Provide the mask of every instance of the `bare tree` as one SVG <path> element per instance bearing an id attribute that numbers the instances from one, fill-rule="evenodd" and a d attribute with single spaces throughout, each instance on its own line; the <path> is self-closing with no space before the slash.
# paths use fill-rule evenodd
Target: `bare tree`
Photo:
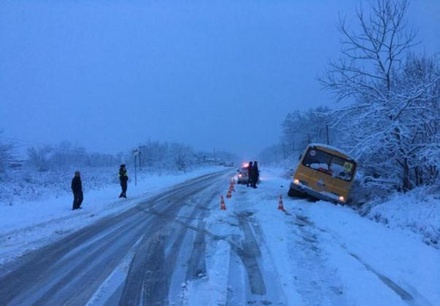
<path id="1" fill-rule="evenodd" d="M 350 32 L 350 25 L 345 18 L 340 18 L 338 28 L 342 36 L 342 58 L 337 62 L 331 62 L 326 74 L 321 80 L 325 88 L 334 92 L 339 100 L 349 97 L 369 103 L 380 96 L 382 102 L 387 102 L 387 95 L 391 90 L 393 75 L 404 57 L 407 50 L 415 44 L 415 31 L 409 29 L 404 17 L 408 9 L 408 1 L 377 0 L 369 3 L 370 12 L 366 15 L 362 6 L 357 9 L 357 17 L 359 32 Z"/>

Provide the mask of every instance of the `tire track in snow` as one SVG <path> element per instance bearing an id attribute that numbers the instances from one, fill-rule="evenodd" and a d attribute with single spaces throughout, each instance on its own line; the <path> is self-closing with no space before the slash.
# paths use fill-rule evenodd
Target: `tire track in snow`
<path id="1" fill-rule="evenodd" d="M 248 222 L 248 218 L 250 217 L 250 214 L 238 214 L 238 219 L 239 227 L 242 231 L 244 235 L 241 248 L 237 247 L 233 248 L 233 249 L 241 259 L 246 268 L 248 276 L 250 289 L 251 293 L 257 295 L 266 295 L 266 288 L 259 264 L 258 260 L 261 256 L 261 252 L 259 246 Z"/>
<path id="2" fill-rule="evenodd" d="M 257 221 L 254 217 L 254 212 L 247 209 L 242 209 L 239 203 L 247 201 L 247 188 L 239 189 L 235 196 L 235 203 L 236 203 L 234 216 L 236 220 L 231 226 L 237 226 L 239 233 L 231 235 L 224 240 L 229 243 L 231 252 L 231 259 L 229 271 L 229 283 L 228 290 L 227 305 L 285 305 L 286 301 L 283 287 L 280 283 L 271 261 L 274 260 L 269 252 L 264 240 L 264 236 Z"/>
<path id="3" fill-rule="evenodd" d="M 182 279 L 180 283 L 193 279 L 199 268 L 201 273 L 206 273 L 205 262 L 205 248 L 204 237 L 206 233 L 203 222 L 194 227 L 193 222 L 202 219 L 207 214 L 206 205 L 185 205 L 187 201 L 195 195 L 200 196 L 201 192 L 205 190 L 203 199 L 208 203 L 216 196 L 218 187 L 212 187 L 212 181 L 202 180 L 196 186 L 184 184 L 171 193 L 156 199 L 152 207 L 146 208 L 145 212 L 156 216 L 156 224 L 151 227 L 155 229 L 157 240 L 146 239 L 140 243 L 139 250 L 140 256 L 135 257 L 130 267 L 123 293 L 119 305 L 166 305 L 171 303 L 169 295 L 171 281 L 177 262 L 181 260 L 178 256 L 186 235 L 190 232 L 196 231 L 196 237 L 192 247 L 192 256 L 188 259 L 186 279 Z M 171 235 L 171 231 L 177 233 L 177 235 Z M 183 216 L 178 215 L 184 210 Z"/>
<path id="4" fill-rule="evenodd" d="M 303 215 L 297 209 L 290 219 L 297 230 L 296 235 L 296 239 L 292 239 L 294 245 L 290 246 L 292 256 L 292 260 L 296 265 L 296 272 L 299 276 L 296 282 L 296 289 L 301 295 L 304 301 L 308 305 L 345 305 L 346 303 L 343 297 L 343 291 L 341 283 L 331 269 L 325 265 L 325 259 L 319 241 L 319 236 L 320 230 L 307 217 Z"/>
<path id="5" fill-rule="evenodd" d="M 102 285 L 120 265 L 128 253 L 135 253 L 125 282 L 141 288 L 140 293 L 134 293 L 128 289 L 122 290 L 121 286 L 114 288 L 115 294 L 106 293 L 113 301 L 109 301 L 114 306 L 114 300 L 119 294 L 121 306 L 132 301 L 151 306 L 150 301 L 163 304 L 169 289 L 169 279 L 177 259 L 175 253 L 179 250 L 181 242 L 187 231 L 203 231 L 202 227 L 193 227 L 192 222 L 207 211 L 202 204 L 191 207 L 185 204 L 186 200 L 205 190 L 210 190 L 213 195 L 212 185 L 220 184 L 222 178 L 226 178 L 227 171 L 204 176 L 179 184 L 172 190 L 147 199 L 145 203 L 117 215 L 103 219 L 56 242 L 29 254 L 1 268 L 0 275 L 0 305 L 19 304 L 44 304 L 63 305 L 67 303 L 78 305 L 84 305 L 93 298 L 101 296 L 96 290 L 110 287 Z M 173 242 L 166 234 L 172 229 L 181 232 Z M 175 220 L 179 213 L 184 214 L 183 219 L 187 217 L 188 210 L 192 212 L 184 223 Z M 199 251 L 195 258 L 203 257 L 203 251 Z M 96 304 L 105 304 L 106 301 L 95 300 Z"/>
<path id="6" fill-rule="evenodd" d="M 387 287 L 391 290 L 405 302 L 409 305 L 413 306 L 420 305 L 431 305 L 428 301 L 415 290 L 407 289 L 404 288 L 396 282 L 384 274 L 379 272 L 372 266 L 367 263 L 359 256 L 352 252 L 346 247 L 344 243 L 340 242 L 336 236 L 330 232 L 325 230 L 318 227 L 305 216 L 296 213 L 296 220 L 295 222 L 304 234 L 311 230 L 320 232 L 330 236 L 335 243 L 347 254 L 353 258 L 363 266 L 365 267 L 366 271 L 372 273 Z M 344 292 L 338 287 L 334 287 L 335 290 L 332 290 L 336 293 L 342 294 Z M 308 241 L 313 242 L 313 239 L 307 238 L 308 233 L 304 235 L 306 235 L 305 240 Z"/>

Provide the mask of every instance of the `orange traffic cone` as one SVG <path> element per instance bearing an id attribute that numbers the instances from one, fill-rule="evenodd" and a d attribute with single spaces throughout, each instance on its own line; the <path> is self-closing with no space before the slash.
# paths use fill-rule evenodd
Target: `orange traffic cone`
<path id="1" fill-rule="evenodd" d="M 226 196 L 228 199 L 232 197 L 231 189 L 229 189 Z"/>
<path id="2" fill-rule="evenodd" d="M 230 189 L 231 191 L 235 191 L 235 190 L 233 182 L 231 182 L 229 190 Z"/>
<path id="3" fill-rule="evenodd" d="M 279 200 L 278 209 L 284 211 L 285 211 L 285 209 L 283 205 L 283 202 L 282 195 L 280 195 Z"/>
<path id="4" fill-rule="evenodd" d="M 225 202 L 222 194 L 221 196 L 221 200 L 220 209 L 222 210 L 226 210 L 226 207 Z"/>

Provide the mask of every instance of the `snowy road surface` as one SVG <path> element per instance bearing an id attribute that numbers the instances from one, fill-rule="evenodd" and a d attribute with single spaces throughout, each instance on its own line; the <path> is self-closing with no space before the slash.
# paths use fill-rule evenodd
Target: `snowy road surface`
<path id="1" fill-rule="evenodd" d="M 75 232 L 63 234 L 63 238 L 0 266 L 0 305 L 412 305 L 440 305 L 440 260 L 439 251 L 425 245 L 414 237 L 385 227 L 360 217 L 348 208 L 322 202 L 312 203 L 302 200 L 284 199 L 285 212 L 277 209 L 279 196 L 286 194 L 287 183 L 280 178 L 265 176 L 258 189 L 236 186 L 231 199 L 226 199 L 226 210 L 220 210 L 220 194 L 226 194 L 232 173 L 226 170 L 189 180 L 165 191 L 139 199 L 136 204 L 118 213 L 104 218 Z"/>

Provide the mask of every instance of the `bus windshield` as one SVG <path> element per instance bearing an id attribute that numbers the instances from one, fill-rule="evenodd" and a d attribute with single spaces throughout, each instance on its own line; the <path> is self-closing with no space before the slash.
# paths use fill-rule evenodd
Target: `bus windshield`
<path id="1" fill-rule="evenodd" d="M 310 168 L 332 176 L 332 177 L 347 181 L 352 181 L 355 169 L 355 165 L 354 161 L 343 158 L 313 147 L 310 147 L 307 152 L 302 162 L 303 165 Z"/>

